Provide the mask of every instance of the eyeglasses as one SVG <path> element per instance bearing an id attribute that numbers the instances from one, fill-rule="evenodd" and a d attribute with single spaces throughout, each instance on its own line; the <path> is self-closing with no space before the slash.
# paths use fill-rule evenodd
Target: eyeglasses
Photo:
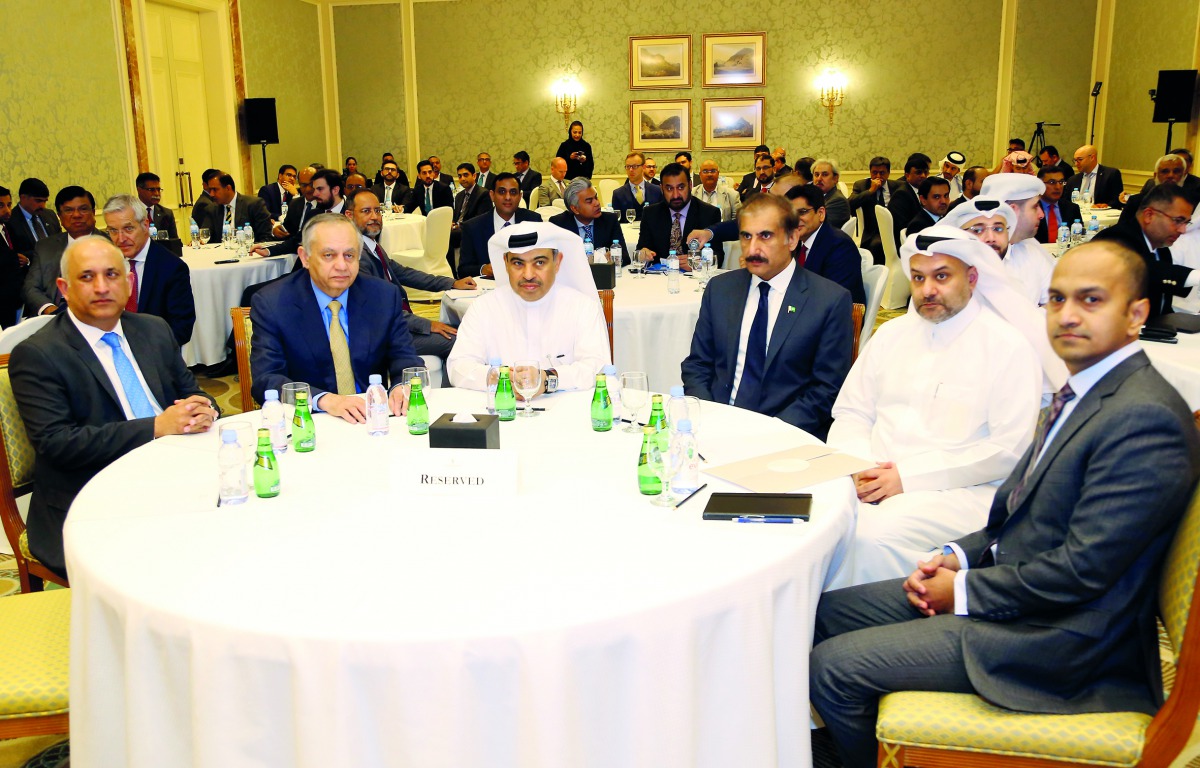
<path id="1" fill-rule="evenodd" d="M 1185 228 L 1190 222 L 1190 217 L 1172 217 L 1157 208 L 1151 207 L 1146 208 L 1167 218 L 1176 228 Z"/>
<path id="2" fill-rule="evenodd" d="M 105 231 L 110 238 L 115 237 L 120 234 L 130 237 L 134 235 L 141 227 L 134 225 L 127 225 L 119 229 L 107 228 Z"/>
<path id="3" fill-rule="evenodd" d="M 363 208 L 359 208 L 357 212 L 362 215 L 369 215 L 372 213 L 382 216 L 384 212 L 382 207 L 365 207 Z"/>
<path id="4" fill-rule="evenodd" d="M 798 216 L 803 217 L 816 212 L 817 209 L 811 208 L 798 208 L 794 210 Z"/>
<path id="5" fill-rule="evenodd" d="M 1045 185 L 1048 187 L 1060 187 L 1065 184 L 1065 180 L 1043 180 Z"/>
<path id="6" fill-rule="evenodd" d="M 634 164 L 632 165 L 628 164 L 623 167 L 627 170 L 633 170 L 638 168 L 642 168 L 644 166 L 641 164 Z"/>
<path id="7" fill-rule="evenodd" d="M 1004 222 L 990 225 L 975 225 L 970 227 L 965 230 L 978 237 L 988 231 L 998 235 L 1007 233 L 1007 226 Z"/>

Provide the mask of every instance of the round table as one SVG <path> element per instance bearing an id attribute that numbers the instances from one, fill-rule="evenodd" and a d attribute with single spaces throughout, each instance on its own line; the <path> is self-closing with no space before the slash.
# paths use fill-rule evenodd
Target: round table
<path id="1" fill-rule="evenodd" d="M 234 251 L 225 249 L 219 244 L 210 244 L 196 249 L 184 248 L 183 257 L 189 268 L 192 291 L 196 310 L 196 319 L 191 339 L 181 350 L 185 365 L 217 365 L 226 359 L 226 341 L 232 328 L 230 309 L 239 306 L 244 290 L 252 285 L 279 277 L 289 271 L 297 258 L 295 254 L 264 258 L 252 256 L 230 264 L 219 264 L 215 262 L 234 258 Z"/>
<path id="2" fill-rule="evenodd" d="M 390 254 L 403 250 L 421 250 L 424 246 L 424 240 L 426 221 L 424 216 L 415 213 L 391 215 L 384 221 L 379 241 L 385 252 Z"/>
<path id="3" fill-rule="evenodd" d="M 410 436 L 398 418 L 387 437 L 371 438 L 363 427 L 317 414 L 317 451 L 281 455 L 282 495 L 216 508 L 216 433 L 159 439 L 111 464 L 78 494 L 63 534 L 72 584 L 71 713 L 72 762 L 80 766 L 224 768 L 244 764 L 298 768 L 335 765 L 512 766 L 810 766 L 807 662 L 815 608 L 824 582 L 853 526 L 853 491 L 847 477 L 808 489 L 814 496 L 811 523 L 748 526 L 700 519 L 708 492 L 732 488 L 717 480 L 680 509 L 658 509 L 635 490 L 639 435 L 591 432 L 586 391 L 537 399 L 545 414 L 500 425 L 501 449 L 519 458 L 518 494 L 481 503 L 448 496 L 401 496 L 394 470 L 429 458 L 428 438 Z M 714 465 L 814 440 L 781 421 L 714 403 L 703 408 L 700 447 Z M 438 389 L 428 393 L 432 413 L 482 409 L 483 393 Z"/>
<path id="4" fill-rule="evenodd" d="M 698 284 L 695 278 L 683 275 L 679 294 L 668 294 L 666 276 L 662 273 L 652 273 L 640 278 L 624 272 L 615 285 L 613 312 L 613 333 L 614 363 L 619 371 L 646 371 L 651 389 L 663 391 L 682 383 L 680 365 L 689 352 L 703 293 L 695 290 Z M 441 305 L 441 321 L 457 327 L 471 304 L 482 292 L 453 290 L 445 292 Z"/>
<path id="5" fill-rule="evenodd" d="M 722 241 L 724 256 L 722 260 L 718 260 L 722 267 L 728 269 L 737 268 L 740 260 L 740 240 Z M 621 225 L 626 244 L 630 249 L 636 248 L 640 232 L 640 222 L 636 221 L 632 223 L 622 223 Z M 623 221 L 624 215 L 618 214 Z"/>
<path id="6" fill-rule="evenodd" d="M 1139 342 L 1155 367 L 1169 383 L 1176 388 L 1192 410 L 1200 410 L 1200 334 L 1189 334 L 1181 332 L 1177 334 L 1177 344 L 1169 344 L 1147 341 Z"/>

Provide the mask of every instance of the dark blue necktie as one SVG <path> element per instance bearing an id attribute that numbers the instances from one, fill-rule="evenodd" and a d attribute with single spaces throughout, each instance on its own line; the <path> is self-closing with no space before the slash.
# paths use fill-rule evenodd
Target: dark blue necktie
<path id="1" fill-rule="evenodd" d="M 767 347 L 768 299 L 770 284 L 764 281 L 759 284 L 759 300 L 749 333 L 742 374 L 735 403 L 736 406 L 756 411 L 761 401 L 761 387 L 764 373 Z"/>
<path id="2" fill-rule="evenodd" d="M 584 231 L 583 240 L 587 242 L 594 242 L 593 237 L 593 224 L 589 224 L 584 226 Z"/>

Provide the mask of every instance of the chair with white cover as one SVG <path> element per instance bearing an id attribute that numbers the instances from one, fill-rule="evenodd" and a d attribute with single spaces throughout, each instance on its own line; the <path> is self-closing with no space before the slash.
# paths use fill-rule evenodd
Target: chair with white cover
<path id="1" fill-rule="evenodd" d="M 874 264 L 874 257 L 872 253 L 866 249 L 860 247 L 858 250 L 860 254 L 861 267 L 864 272 L 870 266 Z"/>
<path id="2" fill-rule="evenodd" d="M 612 206 L 612 193 L 622 185 L 622 182 L 615 179 L 603 179 L 599 181 L 598 190 L 602 205 Z"/>
<path id="3" fill-rule="evenodd" d="M 910 286 L 901 265 L 894 235 L 894 221 L 890 212 L 885 206 L 876 205 L 876 213 L 881 242 L 885 257 L 884 265 L 888 270 L 888 278 L 881 305 L 885 309 L 898 309 L 905 306 L 910 296 Z"/>
<path id="4" fill-rule="evenodd" d="M 432 210 L 426 218 L 423 249 L 398 250 L 389 255 L 402 265 L 431 274 L 454 278 L 445 256 L 449 247 L 450 233 L 453 213 L 451 207 L 443 206 Z M 427 301 L 440 300 L 443 292 L 431 292 L 413 289 L 407 289 L 410 300 L 417 301 Z"/>
<path id="5" fill-rule="evenodd" d="M 858 228 L 858 219 L 851 217 L 841 228 L 844 233 L 851 237 L 857 247 L 859 243 Z"/>
<path id="6" fill-rule="evenodd" d="M 40 315 L 28 318 L 0 332 L 0 354 L 10 354 L 17 344 L 33 335 L 47 323 L 54 319 L 54 315 Z"/>
<path id="7" fill-rule="evenodd" d="M 863 268 L 862 275 L 867 300 L 862 330 L 859 339 L 858 353 L 861 353 L 865 345 L 872 335 L 889 273 L 886 266 L 872 263 Z"/>
<path id="8" fill-rule="evenodd" d="M 557 208 L 561 211 L 568 210 L 564 198 L 555 198 L 551 203 L 551 207 Z"/>
<path id="9" fill-rule="evenodd" d="M 547 221 L 552 216 L 556 215 L 561 212 L 556 206 L 549 205 L 539 207 L 534 211 L 541 216 L 543 221 Z"/>
<path id="10" fill-rule="evenodd" d="M 534 210 L 538 207 L 540 202 L 540 187 L 535 187 L 531 190 L 528 202 L 526 206 L 529 210 Z"/>
<path id="11" fill-rule="evenodd" d="M 845 182 L 839 181 L 837 183 L 837 187 L 844 197 L 849 198 L 851 191 L 848 185 Z"/>
<path id="12" fill-rule="evenodd" d="M 443 369 L 442 359 L 434 355 L 420 355 L 429 373 L 429 389 L 442 388 L 444 374 Z"/>

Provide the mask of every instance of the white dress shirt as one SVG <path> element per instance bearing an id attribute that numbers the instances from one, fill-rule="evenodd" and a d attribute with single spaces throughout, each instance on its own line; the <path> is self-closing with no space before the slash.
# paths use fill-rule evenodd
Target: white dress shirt
<path id="1" fill-rule="evenodd" d="M 759 298 L 759 285 L 765 281 L 754 275 L 747 295 L 739 337 L 739 344 L 732 388 L 728 404 L 733 405 L 736 398 L 744 366 L 750 331 L 758 308 Z M 771 286 L 768 296 L 767 346 L 769 350 L 771 336 L 787 289 L 795 272 L 796 264 L 795 259 L 790 259 L 788 265 L 778 274 L 766 282 Z M 763 382 L 764 386 L 768 386 L 768 382 Z"/>
<path id="2" fill-rule="evenodd" d="M 133 420 L 135 417 L 116 369 L 112 349 L 102 338 L 108 332 L 82 322 L 68 308 L 68 315 L 97 357 L 116 393 L 127 420 Z M 124 334 L 119 318 L 113 330 L 119 337 L 121 348 L 132 364 L 135 372 L 155 415 L 161 414 L 163 409 L 147 385 L 136 358 Z"/>

